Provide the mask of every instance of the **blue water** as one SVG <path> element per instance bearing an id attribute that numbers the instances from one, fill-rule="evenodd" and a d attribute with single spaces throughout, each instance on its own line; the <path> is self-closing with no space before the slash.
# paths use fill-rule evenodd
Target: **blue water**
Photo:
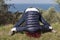
<path id="1" fill-rule="evenodd" d="M 35 7 L 40 9 L 47 10 L 51 7 L 53 6 L 55 9 L 55 10 L 60 11 L 60 9 L 58 5 L 54 4 L 55 5 L 49 4 L 15 4 L 12 6 L 10 6 L 9 11 L 14 12 L 18 11 L 23 12 L 26 8 L 31 7 Z"/>

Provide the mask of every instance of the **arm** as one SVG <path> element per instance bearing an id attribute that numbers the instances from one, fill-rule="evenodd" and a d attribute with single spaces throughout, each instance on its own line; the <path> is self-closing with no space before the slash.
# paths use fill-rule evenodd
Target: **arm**
<path id="1" fill-rule="evenodd" d="M 24 13 L 17 23 L 16 23 L 14 27 L 17 27 L 21 25 L 25 20 L 25 13 Z"/>
<path id="2" fill-rule="evenodd" d="M 51 26 L 50 25 L 41 15 L 40 13 L 39 15 L 39 20 L 45 25 Z"/>

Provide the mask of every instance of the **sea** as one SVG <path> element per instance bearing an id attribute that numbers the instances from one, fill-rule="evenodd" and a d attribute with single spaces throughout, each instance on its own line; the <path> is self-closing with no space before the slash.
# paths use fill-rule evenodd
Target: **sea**
<path id="1" fill-rule="evenodd" d="M 43 10 L 47 10 L 51 7 L 54 7 L 56 11 L 60 11 L 60 8 L 58 4 L 11 4 L 10 8 L 8 10 L 12 12 L 20 11 L 18 12 L 24 12 L 26 8 L 31 7 L 33 7 L 38 8 Z"/>

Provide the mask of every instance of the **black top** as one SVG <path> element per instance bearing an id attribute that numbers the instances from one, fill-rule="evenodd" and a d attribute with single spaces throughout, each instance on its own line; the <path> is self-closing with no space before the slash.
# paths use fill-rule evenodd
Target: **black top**
<path id="1" fill-rule="evenodd" d="M 29 11 L 25 13 L 24 13 L 21 18 L 16 24 L 15 27 L 17 27 L 21 25 L 21 24 L 25 22 L 26 23 L 25 26 L 28 27 L 36 27 L 40 26 L 39 21 L 43 23 L 45 25 L 51 26 L 50 25 L 50 24 L 46 22 L 48 21 L 45 21 L 43 17 L 42 18 L 41 14 L 36 11 Z"/>

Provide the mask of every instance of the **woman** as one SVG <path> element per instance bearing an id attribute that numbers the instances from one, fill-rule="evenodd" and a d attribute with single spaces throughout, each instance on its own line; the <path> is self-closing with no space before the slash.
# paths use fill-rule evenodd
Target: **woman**
<path id="1" fill-rule="evenodd" d="M 25 12 L 22 16 L 20 20 L 15 24 L 14 28 L 12 28 L 10 34 L 11 32 L 11 35 L 15 34 L 17 32 L 23 32 L 23 31 L 31 33 L 42 32 L 57 32 L 54 30 L 53 29 L 49 23 L 44 19 L 38 9 L 34 8 L 27 8 L 25 11 Z M 25 26 L 24 27 L 20 26 L 20 25 L 24 23 L 25 21 Z M 43 23 L 43 25 L 40 25 L 39 22 Z"/>

